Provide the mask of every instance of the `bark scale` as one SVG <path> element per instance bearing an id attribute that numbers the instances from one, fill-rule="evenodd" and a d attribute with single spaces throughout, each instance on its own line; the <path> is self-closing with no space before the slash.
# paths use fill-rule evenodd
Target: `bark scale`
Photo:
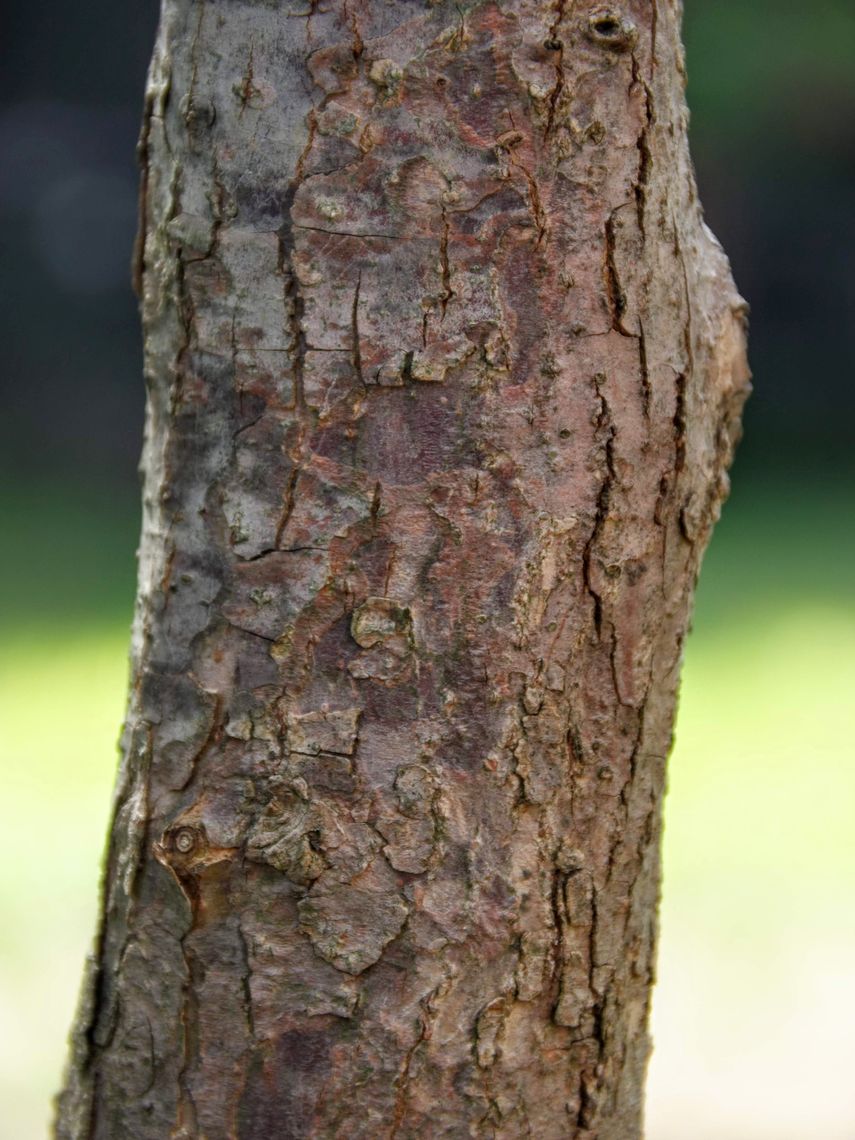
<path id="1" fill-rule="evenodd" d="M 699 561 L 721 502 L 747 384 L 743 311 L 723 253 L 702 223 L 686 143 L 679 5 L 675 0 L 447 2 L 443 0 L 164 0 L 141 141 L 143 180 L 139 263 L 148 386 L 143 529 L 130 701 L 105 879 L 103 923 L 79 1015 L 56 1131 L 62 1140 L 459 1137 L 626 1140 L 639 1136 L 656 922 L 660 812 L 681 651 Z"/>

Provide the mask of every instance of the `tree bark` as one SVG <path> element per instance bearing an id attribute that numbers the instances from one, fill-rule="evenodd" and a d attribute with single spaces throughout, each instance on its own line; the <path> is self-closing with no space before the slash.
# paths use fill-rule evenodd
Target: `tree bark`
<path id="1" fill-rule="evenodd" d="M 56 1133 L 62 1140 L 469 1137 L 624 1140 L 639 1136 L 656 922 L 661 801 L 681 653 L 699 561 L 720 506 L 747 386 L 742 305 L 722 252 L 702 222 L 687 151 L 679 4 L 673 0 L 448 2 L 444 0 L 164 0 L 142 131 L 141 290 L 148 392 L 143 530 L 130 699 L 105 881 L 102 926 L 75 1032 Z"/>

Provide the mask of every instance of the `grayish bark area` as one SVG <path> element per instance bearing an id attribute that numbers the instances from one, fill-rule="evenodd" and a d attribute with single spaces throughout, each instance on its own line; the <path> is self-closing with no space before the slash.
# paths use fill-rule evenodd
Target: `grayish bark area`
<path id="1" fill-rule="evenodd" d="M 143 528 L 130 701 L 107 867 L 101 932 L 81 1007 L 56 1133 L 62 1140 L 449 1137 L 630 1139 L 639 1136 L 655 934 L 661 799 L 682 646 L 699 562 L 723 496 L 747 382 L 742 306 L 721 250 L 702 223 L 688 159 L 678 4 L 635 0 L 616 6 L 537 0 L 462 3 L 370 0 L 165 0 L 146 101 L 139 264 L 148 387 Z"/>

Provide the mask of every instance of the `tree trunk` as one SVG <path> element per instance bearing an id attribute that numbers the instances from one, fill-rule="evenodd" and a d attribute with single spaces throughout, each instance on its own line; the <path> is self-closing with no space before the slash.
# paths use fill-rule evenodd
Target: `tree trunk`
<path id="1" fill-rule="evenodd" d="M 145 106 L 140 269 L 148 392 L 143 529 L 130 701 L 107 866 L 102 930 L 77 1025 L 56 1134 L 64 1140 L 469 1137 L 624 1140 L 639 1136 L 655 937 L 661 800 L 682 645 L 699 561 L 722 499 L 746 389 L 743 310 L 722 252 L 702 223 L 688 157 L 677 0 L 628 0 L 619 7 L 537 0 L 452 3 L 445 0 L 165 0 Z"/>

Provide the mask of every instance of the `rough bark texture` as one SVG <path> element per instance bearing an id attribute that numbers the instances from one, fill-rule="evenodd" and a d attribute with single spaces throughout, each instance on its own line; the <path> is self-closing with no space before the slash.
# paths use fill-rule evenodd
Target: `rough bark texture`
<path id="1" fill-rule="evenodd" d="M 742 308 L 722 252 L 702 223 L 687 152 L 678 5 L 674 0 L 453 2 L 413 0 L 165 0 L 145 109 L 140 267 L 148 388 L 144 517 L 130 703 L 106 875 L 103 925 L 77 1028 L 56 1134 L 64 1140 L 467 1137 L 638 1138 L 656 921 L 660 812 L 681 651 L 698 564 L 722 499 L 747 381 Z"/>

